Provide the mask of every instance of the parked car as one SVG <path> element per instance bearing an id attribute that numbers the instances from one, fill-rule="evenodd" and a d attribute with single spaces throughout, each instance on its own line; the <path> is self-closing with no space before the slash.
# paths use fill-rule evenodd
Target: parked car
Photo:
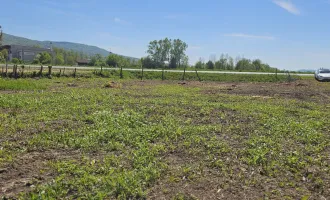
<path id="1" fill-rule="evenodd" d="M 330 81 L 330 69 L 320 69 L 316 71 L 315 74 L 315 79 L 318 81 Z"/>

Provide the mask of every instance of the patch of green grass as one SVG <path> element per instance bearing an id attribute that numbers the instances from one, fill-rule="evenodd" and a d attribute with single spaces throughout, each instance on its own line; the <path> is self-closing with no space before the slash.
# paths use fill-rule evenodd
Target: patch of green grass
<path id="1" fill-rule="evenodd" d="M 46 89 L 46 85 L 42 83 L 44 83 L 44 81 L 40 81 L 38 84 L 38 82 L 29 80 L 21 79 L 16 80 L 12 79 L 4 79 L 0 78 L 0 90 L 41 90 Z"/>

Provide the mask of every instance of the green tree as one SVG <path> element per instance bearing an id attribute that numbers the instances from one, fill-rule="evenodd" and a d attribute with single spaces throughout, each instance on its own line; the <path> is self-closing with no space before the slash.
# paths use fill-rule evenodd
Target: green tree
<path id="1" fill-rule="evenodd" d="M 208 61 L 206 64 L 207 68 L 210 69 L 214 69 L 214 63 L 212 61 Z"/>
<path id="2" fill-rule="evenodd" d="M 21 62 L 18 58 L 14 58 L 10 61 L 14 64 L 20 64 Z"/>
<path id="3" fill-rule="evenodd" d="M 252 64 L 254 67 L 256 71 L 264 71 L 261 60 L 259 59 L 257 59 L 253 61 Z"/>
<path id="4" fill-rule="evenodd" d="M 160 47 L 161 53 L 161 61 L 162 63 L 166 61 L 170 62 L 170 57 L 171 53 L 172 43 L 170 39 L 166 38 L 163 40 L 159 40 L 159 42 L 161 49 Z"/>
<path id="5" fill-rule="evenodd" d="M 158 42 L 157 40 L 154 40 L 149 43 L 147 53 L 148 53 L 150 58 L 156 63 L 161 63 L 161 47 Z"/>
<path id="6" fill-rule="evenodd" d="M 110 66 L 114 67 L 119 66 L 119 65 L 121 61 L 121 56 L 115 54 L 111 54 L 107 57 L 106 62 L 106 63 L 109 67 Z"/>
<path id="7" fill-rule="evenodd" d="M 234 60 L 231 56 L 230 58 L 229 56 L 227 66 L 227 70 L 233 70 L 234 68 Z"/>
<path id="8" fill-rule="evenodd" d="M 223 53 L 220 57 L 218 66 L 219 68 L 218 69 L 222 70 L 226 70 L 227 66 L 226 67 L 227 63 L 227 59 Z"/>
<path id="9" fill-rule="evenodd" d="M 75 64 L 75 59 L 73 55 L 68 55 L 70 56 L 67 56 L 66 60 L 66 64 L 71 65 L 71 66 Z"/>
<path id="10" fill-rule="evenodd" d="M 90 61 L 89 64 L 91 66 L 106 66 L 106 63 L 104 58 L 101 54 L 97 54 L 93 56 L 92 56 Z"/>
<path id="11" fill-rule="evenodd" d="M 172 57 L 170 60 L 169 64 L 169 68 L 177 68 L 177 62 L 175 57 Z"/>
<path id="12" fill-rule="evenodd" d="M 3 49 L 0 53 L 0 62 L 6 62 L 6 61 L 8 58 L 8 50 L 7 49 Z"/>
<path id="13" fill-rule="evenodd" d="M 47 52 L 44 52 L 40 54 L 39 61 L 40 63 L 46 65 L 46 64 L 50 64 L 52 60 L 52 59 L 51 55 Z"/>
<path id="14" fill-rule="evenodd" d="M 156 64 L 157 65 L 149 56 L 144 58 L 141 60 L 141 61 L 144 68 L 156 68 Z"/>
<path id="15" fill-rule="evenodd" d="M 243 71 L 247 71 L 254 70 L 254 67 L 249 59 L 248 59 L 242 58 L 244 59 L 239 60 L 236 65 L 236 70 Z"/>
<path id="16" fill-rule="evenodd" d="M 55 64 L 58 65 L 63 65 L 64 63 L 64 58 L 63 54 L 59 53 L 57 53 L 55 60 Z"/>
<path id="17" fill-rule="evenodd" d="M 203 69 L 204 68 L 204 64 L 201 60 L 199 61 L 195 64 L 195 68 L 198 69 Z"/>
<path id="18" fill-rule="evenodd" d="M 172 45 L 171 45 L 172 47 L 170 51 L 171 57 L 175 62 L 176 60 L 176 66 L 178 66 L 180 67 L 182 63 L 184 58 L 186 57 L 185 52 L 188 47 L 188 45 L 186 43 L 179 39 L 174 39 Z"/>
<path id="19" fill-rule="evenodd" d="M 186 54 L 182 59 L 181 62 L 181 66 L 188 67 L 189 65 L 189 58 Z"/>
<path id="20" fill-rule="evenodd" d="M 181 65 L 186 57 L 186 56 L 185 52 L 188 47 L 186 43 L 179 39 L 176 39 L 172 41 L 171 39 L 165 38 L 166 39 L 152 41 L 149 43 L 147 52 L 149 55 L 148 57 L 152 59 L 154 64 L 158 65 L 159 66 L 164 66 L 165 62 L 169 62 L 169 67 L 174 68 Z"/>

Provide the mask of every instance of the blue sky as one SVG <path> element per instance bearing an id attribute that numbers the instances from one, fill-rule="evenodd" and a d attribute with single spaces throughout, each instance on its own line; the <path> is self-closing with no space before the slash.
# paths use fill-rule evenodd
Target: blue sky
<path id="1" fill-rule="evenodd" d="M 67 41 L 95 45 L 120 54 L 136 57 L 145 56 L 149 41 L 166 37 L 174 39 L 179 38 L 188 43 L 189 47 L 187 51 L 191 63 L 195 63 L 201 56 L 206 62 L 212 54 L 218 57 L 224 52 L 234 57 L 239 56 L 251 59 L 259 58 L 273 66 L 282 69 L 316 69 L 320 67 L 329 67 L 330 49 L 330 0 L 197 0 L 169 0 L 165 1 L 153 0 L 60 0 L 53 1 L 49 0 L 21 0 L 14 3 L 10 1 L 1 1 L 0 22 L 5 32 L 19 36 L 40 40 Z"/>

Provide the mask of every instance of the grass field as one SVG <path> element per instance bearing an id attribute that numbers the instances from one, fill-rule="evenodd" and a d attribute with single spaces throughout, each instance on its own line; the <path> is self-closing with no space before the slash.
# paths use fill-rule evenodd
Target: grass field
<path id="1" fill-rule="evenodd" d="M 238 83 L 230 82 L 189 82 L 150 80 L 145 81 L 129 80 L 114 80 L 107 78 L 54 78 L 37 80 L 33 79 L 15 80 L 0 79 L 0 197 L 27 199 L 219 199 L 323 199 L 330 197 L 330 133 L 329 107 L 330 83 L 317 83 L 313 80 L 301 80 L 289 83 L 281 82 Z"/>

